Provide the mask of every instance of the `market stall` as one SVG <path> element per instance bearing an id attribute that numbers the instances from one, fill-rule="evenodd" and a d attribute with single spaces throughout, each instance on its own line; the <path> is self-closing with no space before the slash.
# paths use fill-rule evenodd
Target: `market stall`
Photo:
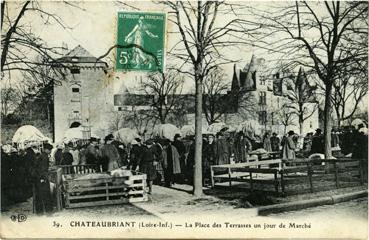
<path id="1" fill-rule="evenodd" d="M 19 128 L 18 128 L 13 137 L 12 140 L 13 145 L 16 145 L 17 149 L 24 149 L 31 146 L 34 146 L 40 149 L 42 148 L 42 144 L 46 142 L 50 143 L 52 142 L 50 138 L 46 137 L 42 132 L 35 127 L 31 125 L 25 125 Z"/>

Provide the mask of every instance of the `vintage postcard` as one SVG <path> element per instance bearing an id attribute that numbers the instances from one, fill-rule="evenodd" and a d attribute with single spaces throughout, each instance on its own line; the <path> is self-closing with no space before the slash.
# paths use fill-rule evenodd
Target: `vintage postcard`
<path id="1" fill-rule="evenodd" d="M 96 1 L 2 0 L 1 5 L 1 203 L 0 238 L 57 238 L 228 239 L 368 239 L 368 1 L 209 1 L 205 0 L 161 1 L 154 0 L 122 1 Z"/>

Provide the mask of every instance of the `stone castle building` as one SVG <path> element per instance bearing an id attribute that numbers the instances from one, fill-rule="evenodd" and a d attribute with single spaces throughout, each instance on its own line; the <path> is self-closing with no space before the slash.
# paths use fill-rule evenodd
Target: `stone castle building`
<path id="1" fill-rule="evenodd" d="M 55 123 L 54 135 L 56 143 L 62 141 L 65 132 L 73 125 L 81 125 L 86 131 L 86 139 L 92 134 L 102 137 L 110 133 L 110 126 L 112 118 L 120 113 L 127 113 L 133 109 L 150 110 L 155 96 L 144 94 L 131 93 L 127 90 L 118 94 L 114 92 L 114 81 L 108 73 L 108 64 L 99 60 L 81 46 L 77 46 L 58 61 L 64 65 L 65 79 L 59 84 L 54 84 L 54 115 Z M 263 59 L 253 56 L 250 62 L 242 69 L 238 69 L 235 65 L 230 92 L 226 94 L 230 96 L 235 92 L 240 93 L 239 98 L 232 108 L 220 120 L 236 128 L 242 123 L 259 135 L 267 131 L 273 131 L 283 135 L 284 127 L 280 118 L 280 112 L 286 102 L 286 95 L 288 91 L 288 84 L 290 76 L 283 76 L 277 72 L 272 74 L 263 72 L 265 68 Z M 194 95 L 188 94 L 183 96 L 185 109 L 181 125 L 194 124 Z M 318 127 L 318 110 L 304 121 L 303 134 L 312 131 Z M 293 130 L 299 132 L 298 118 L 292 117 L 294 123 L 289 125 L 286 130 Z M 243 108 L 244 103 L 252 108 Z M 311 103 L 311 109 L 317 103 Z M 204 116 L 203 121 L 207 122 Z"/>
<path id="2" fill-rule="evenodd" d="M 107 64 L 102 61 L 97 61 L 96 57 L 92 56 L 89 52 L 79 45 L 57 61 L 66 66 L 63 70 L 65 71 L 65 78 L 58 84 L 54 84 L 54 107 L 55 125 L 54 132 L 55 142 L 61 142 L 66 131 L 72 125 L 80 124 L 86 128 L 86 134 L 88 134 L 90 126 L 92 131 L 97 131 L 105 128 L 105 122 L 108 121 L 109 116 L 106 111 L 113 108 L 113 87 L 107 76 Z"/>

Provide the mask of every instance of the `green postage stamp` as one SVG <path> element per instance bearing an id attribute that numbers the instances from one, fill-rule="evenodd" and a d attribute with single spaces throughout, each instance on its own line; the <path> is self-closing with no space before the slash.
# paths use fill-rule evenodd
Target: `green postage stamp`
<path id="1" fill-rule="evenodd" d="M 166 13 L 134 12 L 118 12 L 118 24 L 117 45 L 118 43 L 117 51 L 116 70 L 137 71 L 163 71 L 165 66 L 165 51 Z"/>

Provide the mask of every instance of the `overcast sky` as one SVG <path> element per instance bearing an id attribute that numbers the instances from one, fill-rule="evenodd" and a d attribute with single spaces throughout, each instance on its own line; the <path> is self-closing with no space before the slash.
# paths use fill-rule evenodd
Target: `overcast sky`
<path id="1" fill-rule="evenodd" d="M 60 25 L 53 22 L 48 25 L 44 25 L 44 20 L 30 12 L 22 19 L 22 24 L 30 24 L 34 33 L 39 36 L 50 46 L 61 46 L 65 43 L 70 50 L 79 45 L 83 47 L 93 55 L 97 57 L 106 53 L 107 49 L 116 43 L 116 38 L 117 28 L 116 24 L 118 11 L 130 11 L 134 10 L 116 1 L 86 1 L 70 2 L 79 7 L 73 7 L 59 1 L 42 1 L 41 5 L 44 10 L 50 13 L 54 13 L 62 19 L 65 24 L 72 29 L 63 29 Z M 230 48 L 225 50 L 225 53 L 230 59 L 239 61 L 237 67 L 242 68 L 250 61 L 252 54 L 267 60 L 275 59 L 276 55 L 269 53 L 262 49 L 251 46 L 243 45 L 236 49 Z M 143 11 L 153 11 L 164 12 L 167 10 L 163 5 L 154 3 L 151 1 L 123 1 Z M 240 3 L 246 6 L 251 6 L 258 9 L 273 9 L 269 6 L 276 4 L 281 6 L 287 2 L 271 2 L 251 1 L 233 2 Z M 140 74 L 132 73 L 126 74 L 118 74 L 119 78 L 130 88 L 134 88 L 138 83 L 134 81 L 136 75 L 140 76 Z M 177 42 L 179 38 L 179 34 L 167 34 L 167 50 Z M 217 24 L 222 25 L 234 17 L 232 14 L 226 15 L 218 15 L 218 20 Z M 233 64 L 229 64 L 223 67 L 228 77 L 231 82 L 233 71 Z M 193 83 L 191 79 L 187 79 L 185 90 L 188 91 L 193 89 Z M 18 4 L 14 3 L 9 5 L 10 11 L 19 12 Z M 247 11 L 245 10 L 242 17 L 248 20 L 254 20 L 252 15 L 247 15 Z M 168 22 L 167 29 L 174 30 L 175 26 Z M 272 62 L 268 67 L 274 67 Z M 120 89 L 122 86 L 114 87 Z M 278 35 L 273 37 L 278 39 Z M 171 63 L 167 61 L 167 65 Z"/>
<path id="2" fill-rule="evenodd" d="M 80 44 L 93 55 L 97 57 L 103 55 L 107 49 L 116 43 L 116 32 L 117 12 L 121 10 L 133 10 L 117 1 L 95 1 L 71 2 L 82 9 L 79 9 L 68 5 L 62 2 L 42 1 L 42 7 L 44 11 L 57 14 L 70 29 L 64 29 L 59 25 L 54 23 L 45 25 L 43 20 L 39 17 L 29 13 L 22 19 L 23 23 L 30 23 L 35 34 L 40 36 L 49 46 L 61 46 L 65 44 L 71 49 Z M 237 49 L 226 49 L 227 56 L 233 60 L 239 60 L 238 66 L 242 68 L 250 61 L 252 54 L 268 59 L 268 55 L 263 53 L 265 51 L 251 46 L 241 46 Z M 160 4 L 156 4 L 151 1 L 124 1 L 131 5 L 141 10 L 139 11 L 154 11 L 165 12 L 166 10 L 164 6 Z M 171 34 L 167 34 L 167 49 L 169 49 L 179 40 L 179 35 Z M 233 64 L 228 64 L 223 67 L 230 81 L 233 73 Z M 218 17 L 220 24 L 233 17 L 231 15 L 223 16 Z M 127 75 L 118 74 L 120 78 L 131 79 L 137 74 L 131 73 Z M 241 4 L 250 5 L 266 6 L 267 3 L 260 4 L 247 2 Z M 169 21 L 167 29 L 174 29 L 175 27 Z M 13 8 L 15 12 L 19 11 L 14 3 Z M 133 81 L 126 81 L 126 85 L 131 85 Z M 184 89 L 189 90 L 193 87 L 188 86 Z M 189 79 L 186 84 L 190 85 L 192 83 Z M 167 65 L 171 63 L 167 61 Z"/>

